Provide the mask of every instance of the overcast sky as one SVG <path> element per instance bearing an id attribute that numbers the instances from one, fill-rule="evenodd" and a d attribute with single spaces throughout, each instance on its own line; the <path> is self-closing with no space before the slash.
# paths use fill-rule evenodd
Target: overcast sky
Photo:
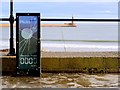
<path id="1" fill-rule="evenodd" d="M 15 1 L 14 6 L 14 16 L 16 12 L 17 13 L 25 13 L 30 12 L 37 13 L 41 13 L 41 14 L 43 18 L 49 17 L 56 18 L 54 17 L 67 18 L 71 18 L 73 16 L 76 18 L 118 18 L 118 1 L 120 0 L 69 0 L 69 3 L 68 0 L 54 0 L 47 2 L 49 0 L 44 0 L 44 3 L 43 0 L 29 0 L 29 2 L 22 2 L 24 1 L 28 1 L 26 0 L 13 0 Z M 0 4 L 1 2 L 0 8 L 2 8 L 2 10 L 0 16 L 1 17 L 9 17 L 9 3 L 8 1 L 10 0 L 1 0 Z M 30 2 L 31 1 L 33 2 Z"/>

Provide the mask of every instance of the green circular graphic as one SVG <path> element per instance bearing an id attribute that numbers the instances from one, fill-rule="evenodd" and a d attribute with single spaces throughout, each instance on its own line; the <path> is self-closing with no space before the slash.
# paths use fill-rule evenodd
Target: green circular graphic
<path id="1" fill-rule="evenodd" d="M 33 35 L 33 31 L 31 30 L 32 29 L 26 28 L 22 30 L 21 35 L 24 39 L 30 39 L 32 36 Z"/>

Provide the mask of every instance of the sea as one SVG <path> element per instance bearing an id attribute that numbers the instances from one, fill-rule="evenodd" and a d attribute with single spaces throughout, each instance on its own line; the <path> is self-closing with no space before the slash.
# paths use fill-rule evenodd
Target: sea
<path id="1" fill-rule="evenodd" d="M 94 52 L 113 51 L 118 51 L 118 23 L 114 22 L 83 22 L 79 23 L 76 23 L 76 27 L 41 27 L 40 33 L 41 39 L 41 49 L 42 51 L 51 52 L 92 52 L 96 51 Z M 0 35 L 1 33 L 0 42 L 0 50 L 5 49 L 9 49 L 10 43 L 9 44 L 10 32 L 9 27 L 0 27 Z M 16 50 L 16 27 L 14 27 L 14 46 Z"/>

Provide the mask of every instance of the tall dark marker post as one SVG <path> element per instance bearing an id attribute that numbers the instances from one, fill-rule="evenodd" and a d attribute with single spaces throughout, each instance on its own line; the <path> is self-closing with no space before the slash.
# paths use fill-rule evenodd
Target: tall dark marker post
<path id="1" fill-rule="evenodd" d="M 10 25 L 10 50 L 8 55 L 15 55 L 14 40 L 13 35 L 13 26 L 14 22 L 13 9 L 13 0 L 10 0 L 10 15 L 9 19 Z"/>

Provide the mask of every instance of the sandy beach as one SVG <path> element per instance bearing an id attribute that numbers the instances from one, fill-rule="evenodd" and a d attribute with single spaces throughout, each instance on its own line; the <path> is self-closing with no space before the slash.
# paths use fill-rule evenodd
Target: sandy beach
<path id="1" fill-rule="evenodd" d="M 72 57 L 70 58 L 75 57 L 118 57 L 118 52 L 43 52 L 41 53 L 42 57 Z"/>
<path id="2" fill-rule="evenodd" d="M 53 52 L 41 51 L 41 56 L 44 57 L 119 57 L 119 53 L 117 52 L 112 51 L 110 52 Z M 0 50 L 0 55 L 3 55 L 4 56 L 8 54 L 9 50 L 10 49 L 2 49 L 4 50 Z"/>

